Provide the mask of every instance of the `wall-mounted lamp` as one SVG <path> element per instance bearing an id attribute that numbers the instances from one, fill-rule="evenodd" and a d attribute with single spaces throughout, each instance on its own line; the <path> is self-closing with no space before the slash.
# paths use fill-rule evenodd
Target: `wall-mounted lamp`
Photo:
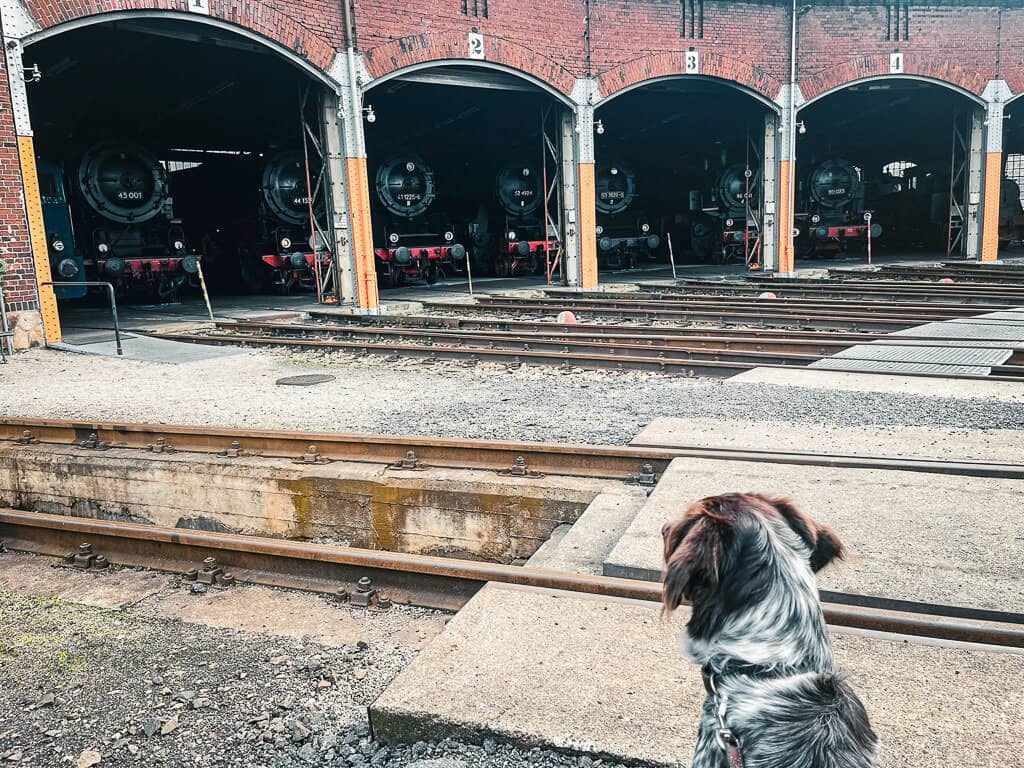
<path id="1" fill-rule="evenodd" d="M 368 105 L 362 108 L 362 112 L 365 116 L 366 121 L 371 124 L 376 122 L 377 117 L 373 109 L 372 105 Z M 343 108 L 339 108 L 337 112 L 337 116 L 339 120 L 345 120 L 345 113 Z"/>
<path id="2" fill-rule="evenodd" d="M 602 120 L 598 119 L 594 124 L 594 128 L 595 132 L 599 135 L 603 135 L 605 132 L 605 128 Z"/>
<path id="3" fill-rule="evenodd" d="M 805 123 L 802 121 L 798 121 L 796 124 L 798 132 L 800 135 L 806 134 L 807 131 Z"/>
<path id="4" fill-rule="evenodd" d="M 23 77 L 26 83 L 35 83 L 41 81 L 42 76 L 37 63 L 30 68 L 27 67 L 23 69 Z"/>

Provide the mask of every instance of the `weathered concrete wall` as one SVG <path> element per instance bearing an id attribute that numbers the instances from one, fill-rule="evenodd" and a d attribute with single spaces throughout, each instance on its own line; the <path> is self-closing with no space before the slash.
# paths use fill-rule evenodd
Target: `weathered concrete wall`
<path id="1" fill-rule="evenodd" d="M 459 470 L 393 471 L 375 465 L 339 462 L 321 465 L 303 465 L 280 459 L 252 458 L 229 459 L 195 454 L 151 454 L 133 450 L 89 451 L 72 447 L 0 446 L 0 505 L 34 511 L 177 527 L 303 539 L 323 537 L 348 542 L 353 546 L 416 553 L 466 556 L 505 562 L 530 556 L 558 525 L 575 520 L 608 481 L 573 478 L 511 479 L 492 472 Z"/>

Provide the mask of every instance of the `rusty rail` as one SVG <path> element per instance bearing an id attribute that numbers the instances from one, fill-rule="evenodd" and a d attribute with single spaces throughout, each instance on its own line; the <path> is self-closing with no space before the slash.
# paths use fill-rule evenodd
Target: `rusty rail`
<path id="1" fill-rule="evenodd" d="M 0 533 L 9 549 L 60 556 L 73 550 L 85 539 L 111 563 L 184 572 L 211 556 L 230 569 L 233 580 L 301 589 L 329 594 L 353 587 L 362 577 L 370 578 L 375 588 L 393 601 L 456 611 L 488 581 L 651 602 L 661 601 L 660 583 L 426 556 L 246 536 L 40 514 L 4 509 L 0 513 Z M 944 607 L 913 603 L 914 611 L 886 611 L 824 601 L 824 617 L 830 625 L 953 641 L 1024 648 L 1024 630 L 1015 628 L 1010 621 L 997 623 L 950 621 Z"/>
<path id="2" fill-rule="evenodd" d="M 977 461 L 950 461 L 928 458 L 818 453 L 636 443 L 625 446 L 466 439 L 415 436 L 246 429 L 218 426 L 167 425 L 118 422 L 0 417 L 0 442 L 30 445 L 52 445 L 83 450 L 110 448 L 188 452 L 227 455 L 253 455 L 300 460 L 313 445 L 320 459 L 393 465 L 412 450 L 424 466 L 505 471 L 521 456 L 530 470 L 555 475 L 624 479 L 635 475 L 648 463 L 660 475 L 674 458 L 697 458 L 849 468 L 881 469 L 1024 480 L 1024 464 Z"/>

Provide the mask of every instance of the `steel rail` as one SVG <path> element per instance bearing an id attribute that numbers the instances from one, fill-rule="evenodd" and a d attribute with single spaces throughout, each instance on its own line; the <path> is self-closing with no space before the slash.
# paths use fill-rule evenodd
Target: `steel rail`
<path id="1" fill-rule="evenodd" d="M 941 284 L 929 285 L 906 284 L 894 286 L 889 283 L 879 284 L 870 282 L 818 280 L 788 281 L 763 279 L 755 281 L 734 282 L 689 279 L 670 284 L 643 282 L 635 283 L 641 291 L 671 294 L 697 294 L 717 296 L 756 296 L 768 290 L 777 291 L 780 296 L 787 294 L 794 297 L 841 298 L 852 296 L 868 301 L 887 301 L 891 302 L 914 301 L 927 304 L 960 302 L 972 305 L 985 302 L 992 302 L 1004 306 L 1024 301 L 1024 289 L 988 290 L 971 290 L 975 287 L 971 284 L 954 287 Z"/>
<path id="2" fill-rule="evenodd" d="M 565 305 L 571 307 L 605 309 L 631 308 L 642 309 L 671 309 L 703 311 L 728 311 L 732 310 L 749 311 L 755 307 L 776 314 L 799 314 L 811 317 L 851 316 L 864 317 L 880 316 L 894 319 L 909 319 L 912 323 L 968 317 L 987 311 L 977 306 L 963 308 L 940 305 L 930 305 L 924 310 L 914 308 L 904 309 L 899 305 L 844 306 L 850 302 L 820 302 L 814 308 L 804 308 L 784 299 L 766 300 L 754 303 L 746 300 L 705 302 L 698 300 L 691 301 L 685 298 L 667 299 L 643 295 L 624 298 L 602 298 L 602 294 L 577 294 L 554 298 L 537 298 L 479 295 L 476 300 L 479 306 L 487 307 L 493 304 L 524 304 L 559 308 Z M 990 311 L 1005 310 L 1003 306 L 994 306 Z"/>
<path id="3" fill-rule="evenodd" d="M 654 286 L 635 291 L 578 291 L 562 288 L 544 288 L 543 292 L 549 297 L 561 299 L 646 303 L 655 302 L 672 306 L 724 306 L 740 308 L 749 308 L 753 300 L 757 305 L 783 309 L 818 310 L 842 313 L 851 310 L 913 315 L 920 311 L 944 313 L 954 317 L 966 316 L 1007 309 L 1007 304 L 984 304 L 924 303 L 909 301 L 890 302 L 857 300 L 846 298 L 827 300 L 814 298 L 778 296 L 773 299 L 740 296 L 736 297 L 707 295 L 698 291 L 683 293 L 659 290 Z M 478 301 L 490 299 L 483 297 L 478 297 Z"/>
<path id="4" fill-rule="evenodd" d="M 634 444 L 623 446 L 445 438 L 417 436 L 241 429 L 219 426 L 168 425 L 118 422 L 0 417 L 0 440 L 16 445 L 53 445 L 91 451 L 81 445 L 93 438 L 111 448 L 149 450 L 163 438 L 165 445 L 181 453 L 222 454 L 236 442 L 241 453 L 299 460 L 313 444 L 322 459 L 391 465 L 413 450 L 425 466 L 505 471 L 522 455 L 530 470 L 556 475 L 625 479 L 634 475 L 647 463 L 660 475 L 675 458 L 700 458 L 846 468 L 881 469 L 1024 480 L 1024 464 L 968 460 L 955 461 L 927 458 L 741 449 L 684 445 Z"/>
<path id="5" fill-rule="evenodd" d="M 788 327 L 850 330 L 854 331 L 887 332 L 909 328 L 928 320 L 922 319 L 880 317 L 870 313 L 858 316 L 850 316 L 770 311 L 755 312 L 696 310 L 682 308 L 632 307 L 608 307 L 576 305 L 583 315 L 629 318 L 644 318 L 652 320 L 699 323 L 703 322 L 781 328 Z M 550 304 L 505 302 L 474 306 L 433 301 L 423 305 L 435 310 L 463 313 L 470 312 L 496 312 L 516 314 L 553 314 L 559 309 L 573 308 L 569 302 L 554 302 Z"/>
<path id="6" fill-rule="evenodd" d="M 357 326 L 332 326 L 322 325 L 242 322 L 217 322 L 215 334 L 280 338 L 285 341 L 296 338 L 329 341 L 365 340 L 371 343 L 392 343 L 391 338 L 427 345 L 454 346 L 478 349 L 603 353 L 644 358 L 655 356 L 673 359 L 702 359 L 775 362 L 792 361 L 807 363 L 850 347 L 854 342 L 834 342 L 795 338 L 791 340 L 746 338 L 739 336 L 714 338 L 695 336 L 687 338 L 651 335 L 638 339 L 627 334 L 583 335 L 568 336 L 560 333 L 523 333 L 369 328 Z M 155 337 L 165 337 L 164 332 L 150 332 Z M 201 330 L 188 336 L 203 335 Z"/>
<path id="7" fill-rule="evenodd" d="M 728 377 L 755 367 L 801 367 L 820 359 L 819 355 L 785 356 L 798 362 L 788 365 L 780 362 L 780 356 L 770 353 L 744 352 L 722 353 L 695 349 L 684 357 L 677 354 L 682 350 L 669 350 L 672 354 L 655 350 L 649 355 L 627 354 L 621 349 L 600 345 L 609 351 L 603 354 L 592 351 L 583 353 L 564 350 L 538 351 L 527 349 L 502 349 L 486 347 L 393 343 L 354 342 L 294 337 L 187 333 L 161 333 L 153 335 L 161 339 L 210 345 L 248 345 L 296 347 L 310 349 L 325 349 L 385 355 L 399 355 L 432 359 L 458 359 L 478 362 L 486 360 L 513 364 L 532 363 L 557 366 L 573 366 L 585 369 L 639 370 L 690 377 Z M 732 356 L 734 361 L 717 359 Z"/>
<path id="8" fill-rule="evenodd" d="M 398 602 L 457 611 L 488 581 L 658 603 L 661 599 L 660 583 L 472 561 L 308 543 L 302 542 L 23 512 L 0 508 L 0 533 L 9 549 L 55 555 L 72 552 L 83 539 L 111 563 L 182 571 L 200 564 L 205 557 L 213 557 L 229 569 L 237 581 L 298 588 L 334 594 L 340 588 L 352 588 L 359 578 L 369 577 L 376 588 Z M 945 640 L 1024 648 L 1024 630 L 998 623 L 950 621 L 947 615 L 930 613 L 927 604 L 915 611 L 887 611 L 823 601 L 824 618 L 830 625 Z"/>

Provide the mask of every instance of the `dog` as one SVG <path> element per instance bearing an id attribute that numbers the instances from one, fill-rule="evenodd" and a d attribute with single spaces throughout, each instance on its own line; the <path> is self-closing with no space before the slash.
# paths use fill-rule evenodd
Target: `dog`
<path id="1" fill-rule="evenodd" d="M 683 645 L 701 669 L 706 692 L 692 768 L 868 768 L 875 767 L 878 741 L 861 701 L 836 668 L 813 574 L 846 553 L 836 533 L 799 512 L 789 501 L 757 494 L 727 494 L 703 499 L 690 506 L 680 519 L 663 527 L 665 565 L 663 591 L 664 612 L 671 612 L 687 600 L 693 605 Z"/>

